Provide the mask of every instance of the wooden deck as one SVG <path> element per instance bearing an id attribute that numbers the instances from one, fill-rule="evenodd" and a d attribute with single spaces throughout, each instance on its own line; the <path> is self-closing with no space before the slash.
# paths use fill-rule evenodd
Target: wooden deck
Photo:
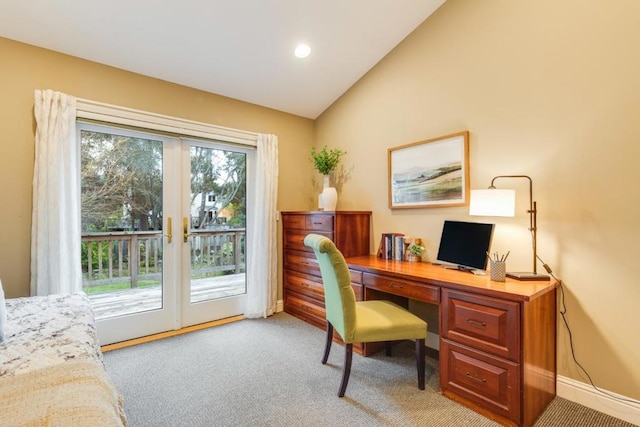
<path id="1" fill-rule="evenodd" d="M 96 321 L 97 320 L 140 312 L 162 308 L 161 286 L 137 288 L 98 294 L 89 294 Z M 246 274 L 242 273 L 208 278 L 192 280 L 191 293 L 191 303 L 195 303 L 208 300 L 243 294 L 246 290 Z"/>

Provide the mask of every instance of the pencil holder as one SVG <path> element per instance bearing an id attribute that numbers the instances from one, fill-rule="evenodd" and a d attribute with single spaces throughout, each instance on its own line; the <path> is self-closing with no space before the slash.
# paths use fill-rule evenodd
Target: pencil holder
<path id="1" fill-rule="evenodd" d="M 490 260 L 490 279 L 493 281 L 497 281 L 504 282 L 506 279 L 506 263 L 502 261 L 498 261 Z"/>

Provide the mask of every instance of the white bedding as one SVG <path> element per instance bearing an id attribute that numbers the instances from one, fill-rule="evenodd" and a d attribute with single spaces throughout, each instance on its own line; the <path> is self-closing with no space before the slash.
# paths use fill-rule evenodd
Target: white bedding
<path id="1" fill-rule="evenodd" d="M 126 426 L 126 418 L 121 395 L 107 376 L 97 338 L 93 313 L 87 296 L 82 293 L 67 295 L 55 295 L 10 299 L 6 300 L 7 320 L 5 327 L 5 339 L 0 345 L 0 427 L 32 426 L 97 427 Z"/>
<path id="2" fill-rule="evenodd" d="M 83 292 L 69 295 L 52 295 L 10 299 L 6 299 L 7 321 L 5 328 L 5 340 L 0 345 L 0 377 L 11 376 L 54 365 L 70 360 L 96 360 L 102 364 L 102 355 L 99 348 L 93 314 L 87 297 Z"/>
<path id="3" fill-rule="evenodd" d="M 45 426 L 56 427 L 124 427 L 127 423 L 122 404 L 122 397 L 112 384 L 102 366 L 94 361 L 73 361 L 28 372 L 24 374 L 0 378 L 0 425 L 7 427 Z"/>

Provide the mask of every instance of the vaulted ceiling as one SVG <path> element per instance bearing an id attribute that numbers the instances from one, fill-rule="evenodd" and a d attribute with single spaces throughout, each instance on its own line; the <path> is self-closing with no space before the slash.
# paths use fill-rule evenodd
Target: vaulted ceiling
<path id="1" fill-rule="evenodd" d="M 1 0 L 0 5 L 0 36 L 168 81 L 309 118 L 317 117 L 442 4 L 445 0 L 191 0 L 172 1 L 138 0 L 81 1 L 71 0 Z M 297 44 L 304 42 L 311 46 L 311 54 L 305 59 L 296 58 L 293 53 Z"/>

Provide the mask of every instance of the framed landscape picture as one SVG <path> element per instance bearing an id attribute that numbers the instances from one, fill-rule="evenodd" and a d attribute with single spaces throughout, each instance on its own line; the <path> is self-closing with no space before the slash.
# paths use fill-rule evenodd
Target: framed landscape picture
<path id="1" fill-rule="evenodd" d="M 388 149 L 388 191 L 389 209 L 463 206 L 468 205 L 469 199 L 469 166 L 468 153 L 469 135 L 468 131 L 456 133 L 396 147 Z"/>

